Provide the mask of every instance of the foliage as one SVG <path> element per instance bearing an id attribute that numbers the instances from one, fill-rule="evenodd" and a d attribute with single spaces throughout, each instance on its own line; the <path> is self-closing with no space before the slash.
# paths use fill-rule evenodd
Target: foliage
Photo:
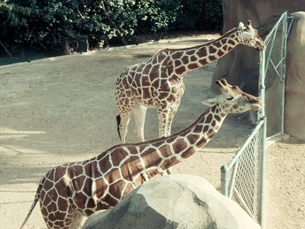
<path id="1" fill-rule="evenodd" d="M 52 50 L 62 46 L 66 39 L 71 39 L 83 36 L 87 36 L 91 47 L 96 47 L 99 43 L 106 44 L 117 41 L 126 44 L 133 39 L 136 34 L 151 33 L 157 35 L 163 32 L 169 32 L 175 30 L 194 30 L 219 29 L 222 21 L 221 0 L 93 0 L 45 0 L 41 1 L 37 0 L 9 0 L 0 2 L 0 40 L 8 44 L 19 44 L 25 46 L 30 46 L 42 49 Z"/>

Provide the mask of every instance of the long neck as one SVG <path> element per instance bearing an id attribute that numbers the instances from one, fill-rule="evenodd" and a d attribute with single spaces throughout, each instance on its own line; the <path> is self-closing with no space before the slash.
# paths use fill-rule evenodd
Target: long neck
<path id="1" fill-rule="evenodd" d="M 224 113 L 220 107 L 217 105 L 210 108 L 205 112 L 192 124 L 188 127 L 181 131 L 177 133 L 167 137 L 158 139 L 150 142 L 148 147 L 144 142 L 143 148 L 144 147 L 146 153 L 142 153 L 141 155 L 146 164 L 146 168 L 157 168 L 158 172 L 165 170 L 181 161 L 181 160 L 190 156 L 196 152 L 199 149 L 206 145 L 220 128 L 227 114 Z"/>
<path id="2" fill-rule="evenodd" d="M 225 34 L 221 37 L 211 42 L 202 45 L 184 49 L 170 50 L 170 55 L 173 61 L 175 72 L 178 76 L 182 76 L 186 73 L 192 71 L 220 58 L 228 53 L 235 47 L 239 44 L 237 37 L 237 29 L 233 29 Z"/>

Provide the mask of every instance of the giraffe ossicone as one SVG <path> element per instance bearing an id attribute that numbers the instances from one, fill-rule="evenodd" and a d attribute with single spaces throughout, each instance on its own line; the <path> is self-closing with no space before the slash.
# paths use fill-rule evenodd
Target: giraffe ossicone
<path id="1" fill-rule="evenodd" d="M 165 49 L 161 50 L 152 56 L 147 62 L 136 64 L 126 68 L 123 73 L 119 76 L 116 82 L 115 98 L 119 114 L 117 117 L 118 128 L 118 132 L 122 142 L 125 143 L 130 119 L 132 113 L 134 114 L 137 134 L 141 141 L 144 141 L 144 129 L 145 117 L 147 108 L 156 108 L 158 113 L 159 129 L 159 137 L 170 135 L 172 121 L 180 104 L 185 88 L 183 78 L 187 73 L 218 59 L 228 53 L 239 44 L 245 45 L 260 50 L 265 49 L 265 44 L 256 31 L 252 26 L 250 20 L 246 24 L 240 23 L 238 27 L 229 31 L 219 38 L 211 42 L 197 46 L 179 49 Z"/>
<path id="2" fill-rule="evenodd" d="M 38 201 L 40 202 L 40 206 L 41 212 L 48 228 L 53 229 L 63 228 L 66 229 L 79 228 L 82 216 L 88 216 L 99 210 L 105 210 L 115 206 L 127 195 L 140 185 L 158 174 L 160 174 L 167 170 L 184 159 L 189 157 L 199 149 L 206 145 L 210 140 L 219 130 L 227 114 L 232 113 L 239 113 L 251 110 L 257 110 L 261 108 L 262 104 L 261 100 L 240 90 L 237 86 L 232 86 L 225 80 L 215 81 L 222 93 L 214 98 L 202 102 L 209 107 L 199 118 L 188 127 L 170 136 L 160 138 L 149 141 L 132 144 L 123 144 L 117 145 L 88 160 L 65 164 L 54 168 L 47 172 L 39 184 L 30 210 L 21 228 L 25 225 L 26 222 Z"/>

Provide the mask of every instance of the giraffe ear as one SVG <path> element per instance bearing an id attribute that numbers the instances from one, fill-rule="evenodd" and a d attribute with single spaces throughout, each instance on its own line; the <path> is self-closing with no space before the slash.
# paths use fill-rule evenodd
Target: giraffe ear
<path id="1" fill-rule="evenodd" d="M 211 107 L 217 104 L 217 102 L 216 98 L 211 98 L 213 99 L 209 99 L 201 101 L 201 104 L 203 104 L 209 107 Z"/>
<path id="2" fill-rule="evenodd" d="M 241 29 L 245 29 L 245 26 L 243 22 L 239 22 L 238 28 Z"/>

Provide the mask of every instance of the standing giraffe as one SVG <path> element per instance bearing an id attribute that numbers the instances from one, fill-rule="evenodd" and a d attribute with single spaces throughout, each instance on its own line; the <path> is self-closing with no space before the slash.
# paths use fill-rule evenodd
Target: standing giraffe
<path id="1" fill-rule="evenodd" d="M 245 27 L 241 21 L 238 28 L 234 28 L 219 38 L 211 42 L 194 47 L 178 49 L 165 49 L 161 50 L 152 56 L 147 62 L 134 65 L 127 68 L 117 79 L 115 95 L 119 115 L 117 116 L 118 132 L 122 142 L 125 143 L 129 121 L 132 111 L 134 114 L 138 138 L 144 142 L 144 126 L 147 107 L 157 108 L 159 124 L 159 137 L 170 135 L 172 121 L 181 101 L 184 92 L 185 86 L 183 82 L 183 78 L 187 73 L 218 59 L 228 53 L 239 44 L 241 44 L 256 48 L 261 51 L 265 48 L 264 42 L 259 36 L 256 30 L 252 26 L 250 20 Z"/>
<path id="2" fill-rule="evenodd" d="M 39 200 L 41 211 L 48 228 L 59 228 L 70 229 L 79 227 L 82 216 L 88 216 L 97 211 L 111 208 L 117 205 L 119 201 L 143 183 L 149 180 L 156 175 L 161 173 L 193 154 L 208 143 L 213 136 L 220 128 L 224 120 L 228 113 L 239 113 L 251 110 L 257 110 L 261 108 L 262 104 L 259 99 L 242 91 L 236 86 L 232 86 L 225 81 L 227 80 L 215 81 L 221 90 L 221 94 L 211 99 L 202 102 L 210 108 L 201 115 L 193 124 L 177 133 L 167 137 L 159 138 L 154 140 L 132 144 L 125 144 L 117 145 L 111 148 L 91 159 L 84 161 L 62 165 L 51 170 L 44 176 L 39 185 L 31 208 L 21 228 L 22 228 Z"/>

